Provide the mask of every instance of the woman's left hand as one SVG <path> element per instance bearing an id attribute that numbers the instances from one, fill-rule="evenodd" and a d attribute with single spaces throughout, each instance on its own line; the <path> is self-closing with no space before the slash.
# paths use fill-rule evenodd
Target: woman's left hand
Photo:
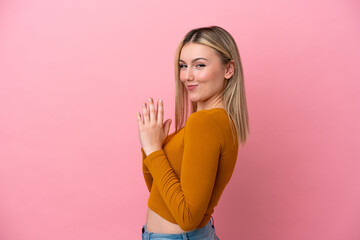
<path id="1" fill-rule="evenodd" d="M 148 102 L 149 104 L 149 111 L 145 102 L 142 108 L 143 116 L 143 120 L 141 117 L 139 111 L 137 114 L 137 120 L 138 124 L 139 136 L 142 147 L 144 151 L 147 156 L 151 153 L 158 150 L 162 149 L 163 143 L 167 136 L 170 128 L 171 123 L 171 119 L 167 119 L 163 124 L 163 116 L 164 112 L 163 107 L 163 103 L 161 99 L 158 101 L 158 105 L 156 111 L 152 98 L 149 98 Z"/>

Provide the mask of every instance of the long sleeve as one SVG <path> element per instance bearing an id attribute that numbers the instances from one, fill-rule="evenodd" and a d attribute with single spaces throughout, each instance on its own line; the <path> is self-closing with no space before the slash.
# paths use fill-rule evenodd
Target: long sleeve
<path id="1" fill-rule="evenodd" d="M 147 187 L 150 193 L 151 191 L 152 184 L 153 182 L 153 178 L 150 172 L 146 166 L 145 167 L 144 161 L 142 161 L 142 164 L 143 174 Z M 142 156 L 142 160 L 144 160 L 146 157 L 146 155 L 143 149 L 144 148 L 141 148 Z"/>
<path id="2" fill-rule="evenodd" d="M 224 140 L 218 124 L 208 113 L 199 111 L 190 115 L 185 126 L 184 139 L 184 148 L 182 158 L 180 179 L 176 176 L 174 171 L 171 166 L 163 149 L 158 150 L 151 153 L 144 159 L 144 165 L 148 168 L 159 191 L 166 205 L 179 226 L 186 231 L 192 230 L 198 226 L 203 218 L 209 203 L 212 194 L 217 172 L 219 158 L 222 150 L 222 144 Z"/>

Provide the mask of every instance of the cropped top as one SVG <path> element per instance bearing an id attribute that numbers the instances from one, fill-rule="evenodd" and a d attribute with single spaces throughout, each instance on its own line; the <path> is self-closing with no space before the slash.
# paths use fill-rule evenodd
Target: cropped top
<path id="1" fill-rule="evenodd" d="M 223 191 L 231 178 L 237 158 L 238 150 L 238 142 L 237 138 L 233 139 L 228 115 L 225 109 L 221 108 L 212 108 L 214 109 L 200 110 L 190 114 L 183 128 L 168 135 L 164 142 L 162 149 L 151 152 L 147 157 L 142 147 L 141 149 L 143 160 L 143 175 L 150 194 L 148 201 L 148 207 L 155 212 L 168 221 L 179 225 L 184 231 L 188 231 L 205 226 L 211 217 Z"/>

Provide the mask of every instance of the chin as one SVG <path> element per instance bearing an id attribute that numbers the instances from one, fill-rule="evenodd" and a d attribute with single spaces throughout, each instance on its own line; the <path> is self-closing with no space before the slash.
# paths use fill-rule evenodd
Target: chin
<path id="1" fill-rule="evenodd" d="M 193 102 L 198 102 L 201 100 L 199 98 L 191 97 L 189 97 L 189 100 Z"/>

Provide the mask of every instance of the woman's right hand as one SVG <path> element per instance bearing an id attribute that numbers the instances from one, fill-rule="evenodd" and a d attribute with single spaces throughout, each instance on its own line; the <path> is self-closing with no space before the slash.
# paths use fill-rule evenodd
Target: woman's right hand
<path id="1" fill-rule="evenodd" d="M 137 116 L 138 124 L 139 136 L 142 147 L 146 155 L 148 155 L 154 151 L 162 149 L 163 144 L 168 134 L 170 127 L 171 123 L 171 119 L 167 119 L 163 124 L 163 116 L 164 112 L 163 107 L 163 103 L 161 99 L 159 99 L 158 104 L 156 111 L 155 112 L 155 107 L 152 98 L 149 98 L 148 102 L 149 104 L 149 110 L 148 110 L 145 102 L 143 105 L 143 119 L 138 111 Z"/>

